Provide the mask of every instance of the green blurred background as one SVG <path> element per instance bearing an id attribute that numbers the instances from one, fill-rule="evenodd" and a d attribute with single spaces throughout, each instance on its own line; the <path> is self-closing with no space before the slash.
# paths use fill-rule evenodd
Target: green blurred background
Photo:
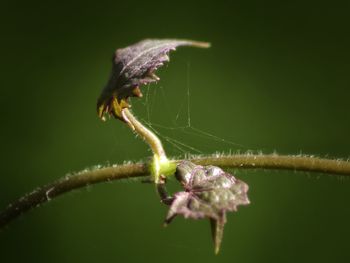
<path id="1" fill-rule="evenodd" d="M 141 100 L 133 100 L 133 109 L 138 116 L 151 122 L 157 131 L 196 149 L 185 149 L 186 153 L 243 152 L 248 150 L 289 154 L 309 154 L 345 159 L 349 157 L 350 111 L 349 107 L 350 63 L 350 2 L 294 1 L 156 1 L 26 1 L 2 0 L 1 5 L 1 150 L 0 207 L 36 187 L 76 171 L 99 164 L 105 165 L 130 160 L 137 161 L 151 156 L 147 146 L 120 122 L 112 120 L 103 123 L 96 116 L 96 100 L 109 75 L 111 56 L 116 48 L 126 46 L 145 38 L 185 38 L 213 42 L 210 50 L 183 48 L 171 54 L 171 62 L 159 72 L 160 83 L 142 88 L 148 96 Z M 177 218 L 166 230 L 161 227 L 167 209 L 160 204 L 152 185 L 129 181 L 100 184 L 65 195 L 21 217 L 0 233 L 0 262 L 290 262 L 350 262 L 349 246 L 350 224 L 350 182 L 348 178 L 334 178 L 330 176 L 289 172 L 236 170 L 232 172 L 249 184 L 251 204 L 228 217 L 221 253 L 214 257 L 208 222 Z M 169 155 L 180 156 L 185 153 L 170 143 L 164 143 Z M 210 133 L 226 141 L 217 140 L 212 136 L 203 136 L 196 129 Z M 192 128 L 179 128 L 188 125 L 188 98 Z M 158 128 L 154 124 L 160 124 L 173 129 Z"/>

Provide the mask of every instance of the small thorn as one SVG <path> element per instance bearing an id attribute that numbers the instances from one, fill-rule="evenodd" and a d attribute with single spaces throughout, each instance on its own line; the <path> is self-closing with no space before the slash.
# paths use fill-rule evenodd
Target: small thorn
<path id="1" fill-rule="evenodd" d="M 165 54 L 162 59 L 165 61 L 169 61 L 170 60 L 168 55 L 166 54 Z"/>
<path id="2" fill-rule="evenodd" d="M 161 80 L 160 79 L 159 77 L 152 72 L 150 72 L 149 71 L 148 76 L 157 81 Z"/>
<path id="3" fill-rule="evenodd" d="M 173 220 L 176 216 L 176 214 L 173 214 L 169 215 L 169 213 L 164 221 L 163 225 L 166 226 L 168 226 Z"/>
<path id="4" fill-rule="evenodd" d="M 140 86 L 136 86 L 132 91 L 133 95 L 135 95 L 137 97 L 142 97 L 143 95 L 139 87 Z"/>
<path id="5" fill-rule="evenodd" d="M 106 109 L 108 109 L 105 102 L 101 103 L 98 107 L 97 112 L 99 118 L 103 121 L 105 121 L 105 116 L 104 116 L 107 111 Z"/>

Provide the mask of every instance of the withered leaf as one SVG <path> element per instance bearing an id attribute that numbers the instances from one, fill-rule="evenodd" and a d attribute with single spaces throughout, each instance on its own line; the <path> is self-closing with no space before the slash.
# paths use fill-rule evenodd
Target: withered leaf
<path id="1" fill-rule="evenodd" d="M 212 227 L 213 238 L 215 245 L 215 251 L 218 252 L 223 234 L 223 228 L 226 221 L 226 211 L 236 211 L 238 205 L 246 205 L 250 203 L 247 195 L 248 185 L 242 181 L 237 179 L 229 173 L 224 172 L 221 168 L 214 166 L 204 166 L 196 165 L 188 161 L 182 161 L 177 165 L 176 177 L 184 187 L 185 191 L 176 193 L 164 223 L 168 224 L 177 215 L 182 215 L 186 218 L 198 219 L 202 218 L 206 218 L 210 219 Z"/>
<path id="2" fill-rule="evenodd" d="M 169 61 L 168 53 L 180 46 L 191 46 L 203 48 L 207 48 L 211 44 L 204 42 L 200 42 L 188 40 L 164 39 L 146 39 L 135 44 L 121 49 L 117 49 L 113 57 L 111 74 L 108 82 L 101 94 L 98 100 L 97 106 L 99 116 L 103 118 L 103 114 L 107 112 L 112 114 L 116 117 L 120 117 L 120 110 L 123 108 L 128 107 L 127 98 L 134 96 L 142 97 L 142 94 L 139 88 L 141 85 L 157 81 L 159 78 L 153 73 L 166 62 Z"/>

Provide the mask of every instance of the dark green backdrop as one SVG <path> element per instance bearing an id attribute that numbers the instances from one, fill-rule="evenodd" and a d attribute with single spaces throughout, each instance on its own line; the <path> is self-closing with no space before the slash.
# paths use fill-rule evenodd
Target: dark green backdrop
<path id="1" fill-rule="evenodd" d="M 109 75 L 111 57 L 115 49 L 145 38 L 179 37 L 213 42 L 210 50 L 183 48 L 171 54 L 171 63 L 159 72 L 162 81 L 149 87 L 148 101 L 133 101 L 135 114 L 153 123 L 177 128 L 188 125 L 187 108 L 190 97 L 191 126 L 238 144 L 232 144 L 200 135 L 192 128 L 167 130 L 155 127 L 162 134 L 176 139 L 205 153 L 254 150 L 269 153 L 297 154 L 301 153 L 348 159 L 350 148 L 350 111 L 349 106 L 350 62 L 350 6 L 344 2 L 294 1 L 192 1 L 95 1 L 5 1 L 1 2 L 0 28 L 1 40 L 1 148 L 0 207 L 24 193 L 73 171 L 99 164 L 121 163 L 125 160 L 139 160 L 151 155 L 146 145 L 138 139 L 120 122 L 112 120 L 104 123 L 97 118 L 95 110 L 96 100 Z M 8 228 L 0 232 L 0 262 L 260 262 L 349 262 L 350 181 L 329 176 L 289 172 L 236 170 L 235 174 L 250 185 L 251 206 L 240 208 L 238 213 L 229 215 L 221 253 L 215 257 L 209 233 L 208 222 L 177 219 L 165 230 L 161 225 L 167 209 L 161 205 L 152 186 L 129 181 L 97 185 L 61 197 L 13 222 Z M 184 154 L 167 142 L 165 146 L 171 156 Z"/>

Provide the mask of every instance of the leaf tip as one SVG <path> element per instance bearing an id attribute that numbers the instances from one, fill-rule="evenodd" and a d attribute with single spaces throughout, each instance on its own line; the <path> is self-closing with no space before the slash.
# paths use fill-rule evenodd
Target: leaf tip
<path id="1" fill-rule="evenodd" d="M 211 47 L 211 43 L 209 42 L 195 41 L 191 41 L 191 45 L 195 47 L 204 48 L 209 48 Z"/>
<path id="2" fill-rule="evenodd" d="M 225 217 L 222 218 L 218 220 L 212 219 L 210 219 L 212 237 L 214 245 L 214 252 L 217 256 L 220 251 L 221 244 L 222 242 L 224 227 L 225 221 Z"/>
<path id="3" fill-rule="evenodd" d="M 220 246 L 216 246 L 214 251 L 215 255 L 218 255 L 220 250 Z"/>

